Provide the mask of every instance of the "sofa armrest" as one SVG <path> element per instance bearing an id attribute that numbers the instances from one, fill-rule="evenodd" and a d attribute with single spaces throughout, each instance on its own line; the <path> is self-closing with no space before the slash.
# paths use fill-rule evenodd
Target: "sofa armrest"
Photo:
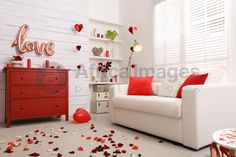
<path id="1" fill-rule="evenodd" d="M 126 95 L 127 95 L 128 88 L 128 84 L 123 84 L 121 85 L 114 85 L 110 86 L 109 91 L 110 96 L 109 113 L 109 117 L 112 122 L 115 122 L 115 108 L 114 108 L 112 99 L 117 96 Z"/>
<path id="2" fill-rule="evenodd" d="M 211 143 L 212 141 L 212 133 L 217 130 L 225 128 L 236 128 L 235 118 L 236 120 L 236 105 L 235 100 L 236 94 L 235 96 L 236 86 L 234 85 L 194 85 L 192 86 L 188 86 L 183 89 L 182 115 L 183 121 L 182 128 L 183 126 L 183 144 L 191 147 L 195 149 L 198 149 Z"/>

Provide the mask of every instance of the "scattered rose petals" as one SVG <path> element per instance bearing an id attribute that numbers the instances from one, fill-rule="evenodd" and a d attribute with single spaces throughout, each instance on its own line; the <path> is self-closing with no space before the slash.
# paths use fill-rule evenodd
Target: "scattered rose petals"
<path id="1" fill-rule="evenodd" d="M 76 152 L 74 151 L 70 151 L 69 154 L 74 154 Z"/>
<path id="2" fill-rule="evenodd" d="M 29 151 L 30 149 L 26 147 L 22 149 L 24 150 L 22 151 Z"/>
<path id="3" fill-rule="evenodd" d="M 13 146 L 8 146 L 4 152 L 5 153 L 13 153 L 14 151 L 13 150 Z"/>
<path id="4" fill-rule="evenodd" d="M 59 150 L 58 146 L 57 148 L 54 148 L 53 151 L 58 151 Z"/>
<path id="5" fill-rule="evenodd" d="M 133 145 L 132 150 L 138 150 L 139 149 L 138 146 L 134 146 Z"/>
<path id="6" fill-rule="evenodd" d="M 119 148 L 123 146 L 123 145 L 124 144 L 120 143 L 117 145 Z"/>
<path id="7" fill-rule="evenodd" d="M 105 150 L 104 155 L 105 157 L 109 157 L 111 154 L 106 151 Z"/>
<path id="8" fill-rule="evenodd" d="M 59 136 L 54 136 L 54 138 L 59 138 Z"/>
<path id="9" fill-rule="evenodd" d="M 53 141 L 49 141 L 48 144 L 53 144 Z"/>
<path id="10" fill-rule="evenodd" d="M 35 157 L 40 156 L 40 154 L 35 152 L 31 154 L 28 155 L 31 156 Z"/>
<path id="11" fill-rule="evenodd" d="M 78 149 L 78 151 L 84 151 L 84 149 L 81 145 Z"/>
<path id="12" fill-rule="evenodd" d="M 62 154 L 61 153 L 57 153 L 57 157 L 62 157 Z"/>
<path id="13" fill-rule="evenodd" d="M 28 138 L 28 142 L 27 140 L 28 144 L 33 144 L 35 142 L 33 140 L 29 139 Z"/>
<path id="14" fill-rule="evenodd" d="M 139 140 L 140 139 L 139 136 L 135 136 L 134 138 L 135 140 Z"/>

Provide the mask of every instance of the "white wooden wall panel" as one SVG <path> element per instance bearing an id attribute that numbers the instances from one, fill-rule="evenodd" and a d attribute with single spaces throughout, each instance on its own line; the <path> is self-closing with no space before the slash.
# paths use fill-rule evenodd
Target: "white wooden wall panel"
<path id="1" fill-rule="evenodd" d="M 4 66 L 8 63 L 11 57 L 16 54 L 15 48 L 12 48 L 11 45 L 15 39 L 16 36 L 21 25 L 26 24 L 30 25 L 30 30 L 26 39 L 28 41 L 33 41 L 46 42 L 51 41 L 55 42 L 55 53 L 52 57 L 42 56 L 38 56 L 34 53 L 28 53 L 23 55 L 25 64 L 26 66 L 26 59 L 30 58 L 32 61 L 32 67 L 43 67 L 44 61 L 49 58 L 51 64 L 52 63 L 58 64 L 66 68 L 71 69 L 69 77 L 69 109 L 71 116 L 76 108 L 83 107 L 89 110 L 90 109 L 89 100 L 89 62 L 88 58 L 89 54 L 89 29 L 88 6 L 88 1 L 86 0 L 26 0 L 0 0 L 0 69 L 3 70 Z M 4 122 L 5 98 L 5 75 L 3 71 L 0 71 L 0 122 Z M 76 67 L 79 63 L 83 65 L 83 67 L 79 73 L 85 72 L 84 69 L 88 73 L 88 77 L 78 75 Z M 81 23 L 84 25 L 84 29 L 79 33 L 74 30 L 74 25 L 77 23 Z M 82 46 L 82 47 L 79 53 L 75 48 L 77 44 Z"/>

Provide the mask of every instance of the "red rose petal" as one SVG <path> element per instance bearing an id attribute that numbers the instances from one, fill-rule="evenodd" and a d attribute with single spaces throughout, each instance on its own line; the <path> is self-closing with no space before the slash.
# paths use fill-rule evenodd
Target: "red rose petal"
<path id="1" fill-rule="evenodd" d="M 35 142 L 33 140 L 29 139 L 28 138 L 28 142 L 27 140 L 28 144 L 33 144 Z"/>
<path id="2" fill-rule="evenodd" d="M 120 151 L 124 154 L 128 151 L 125 150 Z"/>
<path id="3" fill-rule="evenodd" d="M 5 153 L 13 153 L 14 151 L 13 150 L 13 146 L 8 146 L 4 152 Z"/>
<path id="4" fill-rule="evenodd" d="M 53 144 L 53 141 L 49 141 L 48 144 Z"/>
<path id="5" fill-rule="evenodd" d="M 135 140 L 139 140 L 140 139 L 139 136 L 135 136 L 134 138 Z"/>
<path id="6" fill-rule="evenodd" d="M 59 153 L 58 152 L 57 157 L 62 157 L 62 155 L 63 154 Z"/>
<path id="7" fill-rule="evenodd" d="M 24 151 L 29 151 L 29 147 L 28 149 L 27 147 L 22 150 Z"/>
<path id="8" fill-rule="evenodd" d="M 133 145 L 132 150 L 138 150 L 139 149 L 138 146 L 134 146 Z"/>
<path id="9" fill-rule="evenodd" d="M 40 154 L 35 152 L 31 154 L 28 155 L 31 156 L 35 157 L 40 156 Z"/>
<path id="10" fill-rule="evenodd" d="M 125 144 L 120 143 L 119 142 L 117 146 L 119 147 L 119 148 L 123 146 Z"/>
<path id="11" fill-rule="evenodd" d="M 81 145 L 78 149 L 78 151 L 84 151 L 84 149 Z"/>
<path id="12" fill-rule="evenodd" d="M 69 154 L 74 154 L 76 152 L 74 151 L 70 151 Z"/>
<path id="13" fill-rule="evenodd" d="M 58 151 L 59 150 L 58 146 L 57 148 L 54 148 L 53 151 Z"/>

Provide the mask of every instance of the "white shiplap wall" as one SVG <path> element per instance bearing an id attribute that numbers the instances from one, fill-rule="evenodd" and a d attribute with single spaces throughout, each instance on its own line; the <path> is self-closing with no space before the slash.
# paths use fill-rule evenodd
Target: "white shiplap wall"
<path id="1" fill-rule="evenodd" d="M 5 98 L 5 75 L 3 69 L 13 55 L 16 55 L 15 49 L 11 47 L 12 42 L 14 41 L 17 33 L 21 25 L 27 24 L 31 27 L 26 40 L 43 42 L 52 41 L 55 43 L 55 54 L 51 57 L 43 56 L 39 57 L 34 53 L 28 53 L 23 55 L 25 61 L 30 57 L 32 61 L 32 67 L 42 67 L 45 60 L 47 59 L 51 62 L 59 63 L 66 68 L 73 69 L 70 71 L 69 90 L 69 96 L 70 114 L 72 114 L 77 107 L 83 107 L 89 110 L 89 78 L 79 74 L 75 67 L 79 64 L 83 64 L 84 70 L 89 71 L 89 65 L 88 54 L 89 48 L 89 29 L 88 6 L 88 0 L 0 0 L 0 70 L 1 68 L 0 77 L 0 122 L 4 122 Z M 77 23 L 81 23 L 84 25 L 84 29 L 79 33 L 74 31 L 73 27 Z M 76 44 L 82 45 L 82 50 L 78 53 L 75 49 Z"/>

